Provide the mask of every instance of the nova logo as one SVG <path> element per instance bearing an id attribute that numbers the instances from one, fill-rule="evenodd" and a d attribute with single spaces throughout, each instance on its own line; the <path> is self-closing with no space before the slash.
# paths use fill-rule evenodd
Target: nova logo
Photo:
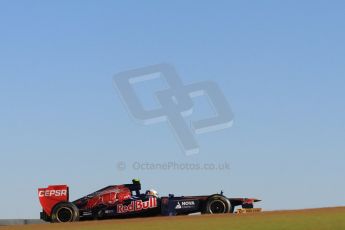
<path id="1" fill-rule="evenodd" d="M 156 65 L 132 70 L 120 73 L 114 76 L 114 84 L 130 113 L 135 119 L 146 125 L 165 121 L 169 123 L 177 138 L 184 152 L 188 155 L 194 154 L 199 152 L 199 146 L 194 135 L 231 127 L 233 120 L 233 115 L 230 107 L 226 99 L 217 85 L 213 82 L 200 82 L 188 85 L 184 85 L 172 66 L 165 64 Z M 144 81 L 149 81 L 156 78 L 156 73 L 160 73 L 160 78 L 164 79 L 168 86 L 168 89 L 158 91 L 153 93 L 160 104 L 160 108 L 149 110 L 145 109 L 135 91 L 133 85 L 137 84 Z M 193 97 L 207 96 L 211 105 L 211 109 L 215 112 L 215 116 L 197 121 L 186 121 L 186 117 L 193 113 L 194 106 Z"/>
<path id="2" fill-rule="evenodd" d="M 194 206 L 195 204 L 195 202 L 193 201 L 184 201 L 183 203 L 182 201 L 182 206 Z"/>
<path id="3" fill-rule="evenodd" d="M 177 202 L 177 206 L 176 204 L 175 209 L 181 209 L 190 208 L 194 208 L 196 205 L 195 201 L 184 201 L 180 202 Z"/>

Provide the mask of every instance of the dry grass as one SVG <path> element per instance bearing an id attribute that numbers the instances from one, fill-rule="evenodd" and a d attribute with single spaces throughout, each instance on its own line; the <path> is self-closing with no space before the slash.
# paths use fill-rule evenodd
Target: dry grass
<path id="1" fill-rule="evenodd" d="M 61 229 L 72 230 L 106 230 L 110 229 L 123 230 L 156 230 L 195 229 L 201 230 L 218 229 L 230 229 L 243 230 L 245 229 L 258 230 L 330 230 L 345 229 L 345 207 L 330 208 L 288 211 L 279 211 L 237 215 L 212 215 L 165 217 L 142 218 L 100 221 L 83 222 L 67 224 L 48 224 L 36 225 L 18 226 L 0 227 L 0 230 L 10 229 L 11 230 L 41 230 L 57 230 Z"/>

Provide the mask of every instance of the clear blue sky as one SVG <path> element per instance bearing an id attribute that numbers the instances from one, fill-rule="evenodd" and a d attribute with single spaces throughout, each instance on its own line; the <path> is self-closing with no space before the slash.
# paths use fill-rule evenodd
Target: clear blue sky
<path id="1" fill-rule="evenodd" d="M 145 188 L 155 187 L 163 196 L 169 193 L 182 194 L 205 194 L 217 192 L 223 189 L 228 196 L 252 196 L 264 199 L 260 206 L 267 210 L 345 205 L 345 166 L 345 101 L 345 2 L 341 1 L 172 1 L 88 1 L 19 1 L 1 0 L 0 5 L 0 179 L 1 183 L 0 202 L 0 218 L 37 218 L 40 210 L 36 192 L 37 187 L 65 183 L 71 186 L 71 198 L 73 199 L 106 185 L 126 182 L 135 177 L 141 178 Z M 164 62 L 173 64 L 184 82 L 189 83 L 210 80 L 218 83 L 229 101 L 235 115 L 234 126 L 229 129 L 197 136 L 200 147 L 200 154 L 187 158 L 181 151 L 167 123 L 145 126 L 135 123 L 128 114 L 112 85 L 112 76 L 120 71 Z M 129 168 L 121 172 L 117 168 L 117 161 L 123 161 L 130 165 L 136 159 L 141 162 L 228 162 L 232 169 L 223 171 L 142 171 Z M 142 87 L 148 96 L 157 85 Z"/>

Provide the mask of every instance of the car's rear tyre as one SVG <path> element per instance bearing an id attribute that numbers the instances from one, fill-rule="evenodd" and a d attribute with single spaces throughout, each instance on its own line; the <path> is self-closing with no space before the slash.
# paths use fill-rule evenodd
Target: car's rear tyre
<path id="1" fill-rule="evenodd" d="M 77 207 L 72 203 L 68 202 L 62 202 L 58 204 L 53 208 L 53 209 L 51 217 L 51 221 L 54 223 L 64 223 L 78 221 L 79 219 L 79 211 Z"/>
<path id="2" fill-rule="evenodd" d="M 228 199 L 225 197 L 221 195 L 214 195 L 210 197 L 209 197 L 206 203 L 205 212 L 203 213 L 210 214 L 216 214 L 229 213 L 232 209 L 231 210 L 231 205 Z"/>

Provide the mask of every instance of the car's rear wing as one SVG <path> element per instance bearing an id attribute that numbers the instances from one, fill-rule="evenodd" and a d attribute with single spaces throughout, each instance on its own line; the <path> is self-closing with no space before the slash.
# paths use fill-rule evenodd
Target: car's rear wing
<path id="1" fill-rule="evenodd" d="M 67 185 L 51 185 L 46 188 L 39 188 L 38 191 L 38 195 L 40 203 L 44 212 L 48 215 L 50 215 L 52 210 L 56 204 L 57 204 L 61 202 L 68 202 L 69 200 L 69 189 Z"/>

